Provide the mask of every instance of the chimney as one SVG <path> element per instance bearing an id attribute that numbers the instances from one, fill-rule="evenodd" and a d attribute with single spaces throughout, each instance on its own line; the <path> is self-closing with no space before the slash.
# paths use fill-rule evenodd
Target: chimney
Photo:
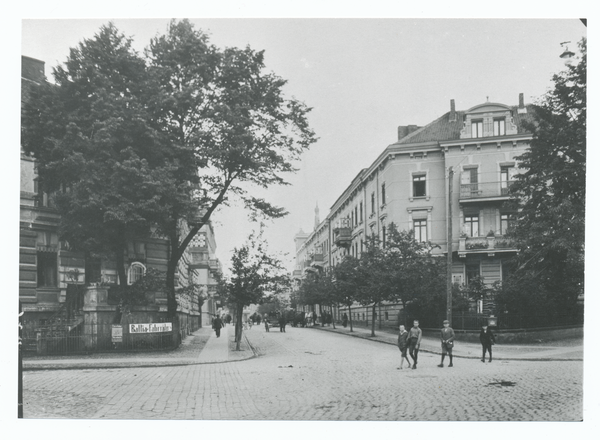
<path id="1" fill-rule="evenodd" d="M 452 122 L 456 121 L 455 101 L 456 100 L 452 99 L 451 98 L 450 102 L 451 108 L 449 117 L 449 121 Z"/>
<path id="2" fill-rule="evenodd" d="M 523 93 L 519 93 L 519 105 L 517 111 L 517 113 L 522 114 L 527 113 L 527 110 L 524 104 L 524 95 Z"/>
<path id="3" fill-rule="evenodd" d="M 421 127 L 417 125 L 409 125 L 407 126 L 399 126 L 398 129 L 398 141 L 399 141 Z"/>
<path id="4" fill-rule="evenodd" d="M 408 135 L 408 127 L 406 126 L 398 126 L 398 141 L 399 141 L 403 138 Z"/>

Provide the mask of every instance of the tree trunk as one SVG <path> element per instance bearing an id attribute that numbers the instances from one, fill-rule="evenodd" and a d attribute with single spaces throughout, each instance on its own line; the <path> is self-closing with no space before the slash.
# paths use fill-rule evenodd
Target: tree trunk
<path id="1" fill-rule="evenodd" d="M 332 328 L 335 329 L 336 329 L 335 324 L 335 316 L 333 314 L 334 307 L 332 304 L 331 309 L 331 314 Z"/>
<path id="2" fill-rule="evenodd" d="M 350 325 L 350 332 L 353 332 L 352 315 L 351 310 L 351 306 L 349 303 L 348 308 L 348 313 Z"/>
<path id="3" fill-rule="evenodd" d="M 239 306 L 237 307 L 236 308 L 236 315 L 237 315 L 235 332 L 236 350 L 236 351 L 240 351 L 241 349 L 242 327 L 243 307 Z"/>
<path id="4" fill-rule="evenodd" d="M 169 242 L 169 252 L 167 264 L 166 282 L 167 304 L 167 315 L 169 319 L 173 319 L 175 317 L 177 309 L 177 302 L 175 292 L 175 276 L 178 260 L 173 257 L 177 246 L 172 236 Z"/>
<path id="5" fill-rule="evenodd" d="M 375 324 L 376 308 L 376 304 L 373 304 L 372 309 L 372 317 L 371 322 L 372 320 L 371 331 L 371 336 L 375 337 Z"/>

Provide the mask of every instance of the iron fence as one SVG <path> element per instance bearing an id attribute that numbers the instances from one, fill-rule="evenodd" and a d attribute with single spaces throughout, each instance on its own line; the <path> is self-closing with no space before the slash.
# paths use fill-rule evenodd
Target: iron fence
<path id="1" fill-rule="evenodd" d="M 58 324 L 46 325 L 24 325 L 22 331 L 22 344 L 24 356 L 54 355 L 78 353 L 126 351 L 147 351 L 168 349 L 174 347 L 173 330 L 169 331 L 137 333 L 130 333 L 128 325 L 121 326 L 107 323 L 100 323 L 88 324 L 81 322 L 63 322 Z"/>

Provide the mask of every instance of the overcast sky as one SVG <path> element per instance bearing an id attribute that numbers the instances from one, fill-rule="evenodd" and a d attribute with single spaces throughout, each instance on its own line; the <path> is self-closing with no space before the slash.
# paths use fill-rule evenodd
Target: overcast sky
<path id="1" fill-rule="evenodd" d="M 301 228 L 308 233 L 313 228 L 315 205 L 319 206 L 321 220 L 326 216 L 332 204 L 360 170 L 370 165 L 385 147 L 397 139 L 397 125 L 425 125 L 448 111 L 451 99 L 455 99 L 457 110 L 464 110 L 486 101 L 517 105 L 519 93 L 524 93 L 526 102 L 533 102 L 550 87 L 552 75 L 564 67 L 560 58 L 561 42 L 570 41 L 571 50 L 586 33 L 586 28 L 578 19 L 191 19 L 196 27 L 209 33 L 212 43 L 220 47 L 249 45 L 255 50 L 265 50 L 266 69 L 288 80 L 285 91 L 313 108 L 308 118 L 319 139 L 298 163 L 299 173 L 287 176 L 291 186 L 269 189 L 264 197 L 290 211 L 287 217 L 267 224 L 266 236 L 273 251 L 290 254 L 285 259 L 293 270 L 294 234 Z M 46 61 L 46 76 L 51 76 L 52 68 L 66 60 L 69 50 L 85 38 L 92 37 L 108 19 L 23 19 L 21 54 Z M 214 217 L 219 259 L 227 266 L 232 248 L 240 245 L 256 225 L 248 222 L 246 213 L 239 207 L 223 208 Z M 168 19 L 111 19 L 118 29 L 134 39 L 134 47 L 141 52 L 153 36 L 166 32 Z"/>

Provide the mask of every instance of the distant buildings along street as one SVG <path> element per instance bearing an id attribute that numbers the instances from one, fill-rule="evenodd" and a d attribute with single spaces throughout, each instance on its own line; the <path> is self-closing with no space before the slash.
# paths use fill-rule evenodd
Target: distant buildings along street
<path id="1" fill-rule="evenodd" d="M 533 122 L 532 107 L 524 103 L 523 94 L 519 93 L 517 105 L 485 102 L 463 111 L 455 109 L 455 100 L 450 100 L 450 111 L 423 127 L 412 125 L 398 127 L 398 140 L 386 147 L 372 165 L 362 169 L 336 201 L 322 222 L 316 208 L 314 229 L 309 234 L 301 230 L 294 236 L 296 247 L 294 278 L 297 287 L 308 272 L 325 270 L 336 265 L 347 255 L 359 258 L 366 245 L 367 237 L 375 234 L 385 246 L 387 229 L 392 222 L 400 230 L 413 230 L 415 239 L 424 242 L 429 241 L 441 247 L 433 252 L 441 256 L 447 253 L 447 217 L 449 196 L 452 206 L 452 282 L 463 285 L 480 276 L 488 286 L 506 277 L 510 269 L 506 261 L 518 251 L 505 236 L 515 214 L 503 206 L 509 198 L 508 189 L 518 171 L 516 159 L 529 148 L 532 135 L 524 129 L 524 122 Z M 382 307 L 379 319 L 391 326 L 396 325 L 400 305 L 390 304 Z M 370 320 L 370 308 L 357 305 L 352 310 L 352 319 L 359 322 Z M 453 170 L 452 191 L 449 195 L 449 168 Z M 338 320 L 341 316 L 342 310 L 334 311 Z"/>

